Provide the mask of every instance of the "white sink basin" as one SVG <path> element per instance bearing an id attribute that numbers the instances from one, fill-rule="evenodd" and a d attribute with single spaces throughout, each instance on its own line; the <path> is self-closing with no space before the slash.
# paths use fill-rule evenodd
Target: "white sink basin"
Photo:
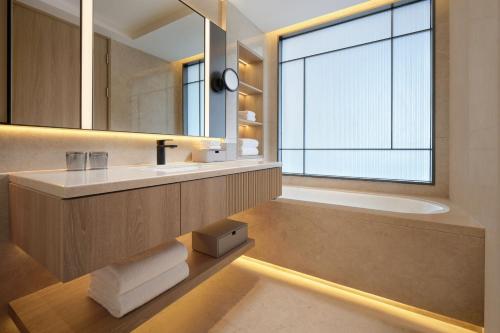
<path id="1" fill-rule="evenodd" d="M 157 165 L 146 167 L 148 168 L 145 169 L 158 171 L 164 173 L 176 173 L 180 172 L 193 171 L 199 169 L 199 165 L 196 163 L 173 163 L 171 164 L 161 165 Z"/>

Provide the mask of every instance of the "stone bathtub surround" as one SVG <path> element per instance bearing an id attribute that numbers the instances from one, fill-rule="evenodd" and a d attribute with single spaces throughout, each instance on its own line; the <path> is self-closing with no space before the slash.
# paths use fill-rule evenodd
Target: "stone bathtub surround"
<path id="1" fill-rule="evenodd" d="M 249 224 L 249 237 L 257 239 L 256 247 L 247 254 L 255 258 L 413 306 L 463 321 L 482 326 L 484 305 L 484 229 L 448 202 L 450 213 L 430 215 L 392 213 L 356 208 L 280 199 L 235 215 L 230 218 Z"/>

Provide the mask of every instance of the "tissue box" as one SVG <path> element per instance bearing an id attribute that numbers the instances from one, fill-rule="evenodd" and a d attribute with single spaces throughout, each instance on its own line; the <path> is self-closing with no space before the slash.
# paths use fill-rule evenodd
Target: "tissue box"
<path id="1" fill-rule="evenodd" d="M 199 230 L 192 232 L 192 246 L 194 250 L 211 256 L 217 258 L 223 255 L 243 243 L 248 239 L 248 228 L 246 223 L 239 222 L 225 219 L 205 227 Z"/>
<path id="2" fill-rule="evenodd" d="M 194 150 L 192 153 L 192 158 L 193 162 L 221 162 L 226 160 L 226 152 L 225 150 L 215 149 L 197 149 L 199 150 Z"/>

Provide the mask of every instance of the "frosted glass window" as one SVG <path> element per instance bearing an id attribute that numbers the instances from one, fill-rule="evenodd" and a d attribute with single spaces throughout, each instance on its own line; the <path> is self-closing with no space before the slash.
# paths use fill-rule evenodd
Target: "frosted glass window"
<path id="1" fill-rule="evenodd" d="M 328 151 L 310 150 L 306 152 L 305 164 L 306 163 L 305 174 L 355 178 L 388 179 L 407 181 L 425 182 L 431 178 L 430 169 L 431 155 L 429 150 L 385 150 L 381 151 L 373 150 L 336 150 Z"/>
<path id="2" fill-rule="evenodd" d="M 431 25 L 431 0 L 427 0 L 425 1 L 421 1 L 394 9 L 393 26 L 393 32 L 394 36 L 397 36 L 424 30 L 430 29 Z"/>
<path id="3" fill-rule="evenodd" d="M 394 40 L 394 66 L 393 72 L 394 78 L 393 135 L 393 143 L 395 148 L 431 148 L 432 136 L 430 123 L 432 118 L 431 81 L 431 39 L 430 32 L 424 32 L 401 37 Z"/>
<path id="4" fill-rule="evenodd" d="M 292 148 L 303 148 L 304 111 L 303 105 L 304 97 L 303 91 L 304 81 L 303 73 L 304 61 L 302 60 L 295 61 L 286 63 L 281 66 L 281 92 L 282 96 L 281 103 L 283 109 L 286 109 L 286 112 L 282 113 L 281 126 L 287 130 L 282 133 L 281 141 L 283 149 Z"/>
<path id="5" fill-rule="evenodd" d="M 283 173 L 318 176 L 427 183 L 433 182 L 433 107 L 432 28 L 431 24 L 432 4 L 431 0 L 420 0 L 397 7 L 297 35 L 287 36 L 280 40 L 280 87 L 279 102 L 280 122 L 278 146 L 278 157 L 283 163 Z"/>
<path id="6" fill-rule="evenodd" d="M 200 103 L 199 96 L 200 98 L 199 89 L 199 83 L 191 83 L 186 86 L 187 92 L 187 96 L 189 97 L 186 102 L 187 102 L 187 125 L 188 129 L 187 134 L 188 135 L 198 136 L 200 132 L 200 106 L 199 108 Z"/>
<path id="7" fill-rule="evenodd" d="M 389 40 L 381 42 L 318 56 L 307 58 L 306 63 L 306 121 L 305 144 L 307 148 L 391 148 L 391 44 Z"/>
<path id="8" fill-rule="evenodd" d="M 187 66 L 186 75 L 184 75 L 184 83 L 188 83 L 195 82 L 200 80 L 200 68 L 199 64 L 192 64 L 194 65 L 189 65 Z"/>
<path id="9" fill-rule="evenodd" d="M 281 150 L 281 161 L 283 162 L 283 166 L 282 170 L 284 173 L 295 174 L 302 174 L 303 172 L 304 152 L 301 150 Z"/>
<path id="10" fill-rule="evenodd" d="M 184 134 L 194 136 L 204 136 L 204 62 L 192 62 L 184 65 L 183 72 L 183 80 L 184 84 L 183 95 Z"/>
<path id="11" fill-rule="evenodd" d="M 302 58 L 313 55 L 371 42 L 386 38 L 390 38 L 391 34 L 391 15 L 389 11 L 371 15 L 361 19 L 355 20 L 324 28 L 283 40 L 281 47 L 281 52 L 282 61 L 286 61 L 294 59 Z"/>

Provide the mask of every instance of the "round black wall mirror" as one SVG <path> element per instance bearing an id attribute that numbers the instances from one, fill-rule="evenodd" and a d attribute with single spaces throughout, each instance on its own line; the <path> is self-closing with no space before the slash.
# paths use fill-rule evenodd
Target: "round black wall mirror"
<path id="1" fill-rule="evenodd" d="M 234 69 L 230 68 L 226 68 L 220 75 L 216 75 L 212 82 L 212 87 L 214 91 L 218 92 L 224 89 L 234 92 L 238 89 L 239 85 L 239 79 L 238 75 Z"/>

